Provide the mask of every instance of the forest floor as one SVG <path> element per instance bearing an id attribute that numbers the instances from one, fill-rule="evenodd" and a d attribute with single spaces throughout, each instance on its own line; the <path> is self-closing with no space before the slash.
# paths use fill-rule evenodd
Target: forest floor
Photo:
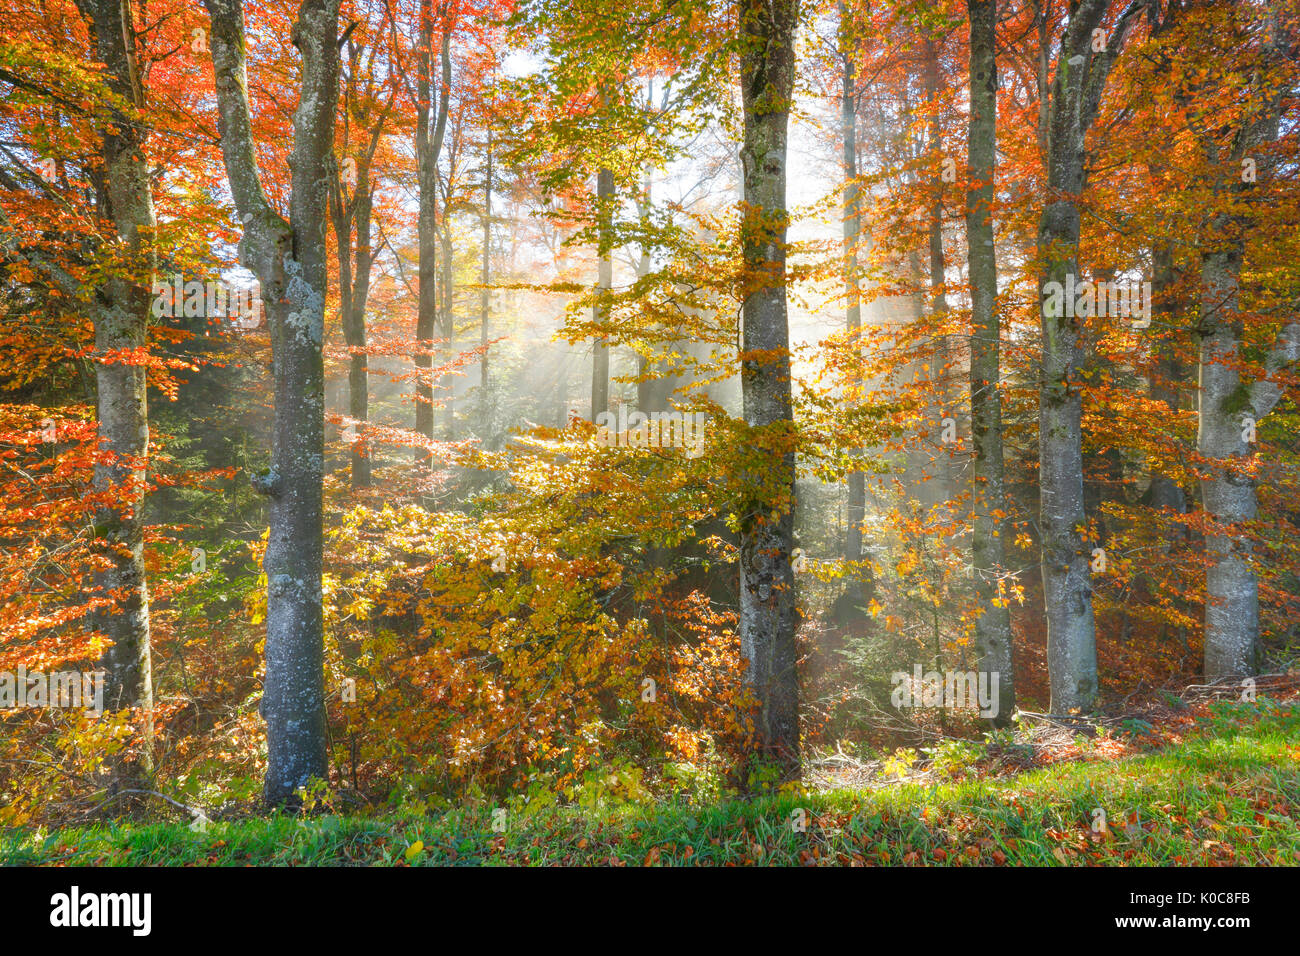
<path id="1" fill-rule="evenodd" d="M 558 807 L 494 817 L 490 803 L 426 814 L 274 816 L 202 823 L 108 824 L 56 830 L 13 830 L 0 834 L 0 863 L 48 865 L 615 865 L 1300 865 L 1300 711 L 1292 688 L 1277 697 L 1261 695 L 1256 703 L 1204 701 L 1144 718 L 1127 718 L 1118 735 L 1045 734 L 1052 744 L 1008 743 L 992 771 L 978 760 L 946 769 L 935 758 L 926 777 L 908 767 L 893 768 L 902 778 L 886 785 L 876 767 L 869 786 L 784 792 L 749 800 L 727 799 L 707 806 L 678 802 L 632 804 L 598 810 Z"/>

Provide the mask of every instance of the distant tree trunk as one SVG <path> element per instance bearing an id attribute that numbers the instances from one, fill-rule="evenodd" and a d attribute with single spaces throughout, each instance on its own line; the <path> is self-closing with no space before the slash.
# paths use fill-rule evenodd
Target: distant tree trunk
<path id="1" fill-rule="evenodd" d="M 857 104 L 854 46 L 856 40 L 851 29 L 847 4 L 840 2 L 842 61 L 841 127 L 842 133 L 844 192 L 842 205 L 844 274 L 846 301 L 846 328 L 853 341 L 855 358 L 861 350 L 857 340 L 861 327 L 861 306 L 858 270 L 857 243 L 861 229 L 856 154 L 856 126 Z M 865 519 L 865 474 L 856 467 L 847 474 L 848 493 L 845 556 L 847 561 L 860 562 L 863 558 L 863 526 Z M 861 599 L 863 595 L 863 574 L 854 571 L 850 576 L 848 588 L 853 598 Z M 862 385 L 861 364 L 855 360 L 851 376 L 853 391 L 859 392 Z M 861 457 L 862 449 L 856 449 L 854 455 Z"/>
<path id="2" fill-rule="evenodd" d="M 1247 386 L 1240 377 L 1243 324 L 1240 314 L 1240 283 L 1247 238 L 1256 223 L 1243 214 L 1224 212 L 1213 217 L 1201 250 L 1197 451 L 1208 462 L 1200 481 L 1201 502 L 1212 526 L 1204 538 L 1209 564 L 1205 610 L 1204 675 L 1210 679 L 1257 674 L 1260 617 L 1258 580 L 1253 565 L 1253 542 L 1243 524 L 1256 518 L 1258 502 L 1255 481 L 1247 464 L 1253 455 L 1252 434 L 1280 400 L 1283 389 L 1270 378 L 1300 359 L 1300 324 L 1293 319 L 1285 323 L 1263 362 L 1266 376 Z M 1215 182 L 1215 199 L 1230 199 L 1237 210 L 1246 205 L 1241 194 L 1252 188 L 1237 173 L 1247 155 L 1277 138 L 1285 100 L 1281 88 L 1255 94 L 1256 112 L 1251 121 L 1233 132 L 1226 166 L 1219 166 L 1224 129 L 1196 126 L 1202 148 L 1213 167 L 1233 170 L 1229 185 Z M 1290 57 L 1276 19 L 1272 21 L 1265 53 L 1277 64 Z M 1275 169 L 1272 156 L 1260 163 L 1259 175 L 1268 175 Z M 1271 19 L 1279 16 L 1280 4 L 1271 9 Z"/>
<path id="3" fill-rule="evenodd" d="M 791 557 L 793 540 L 794 474 L 793 431 L 786 284 L 786 189 L 788 122 L 795 67 L 794 44 L 798 18 L 798 0 L 741 0 L 739 28 L 744 45 L 741 55 L 741 81 L 744 115 L 744 138 L 741 150 L 745 206 L 742 228 L 743 257 L 751 283 L 756 285 L 743 304 L 743 356 L 741 377 L 744 417 L 756 441 L 769 447 L 763 473 L 749 479 L 766 487 L 746 503 L 741 526 L 740 634 L 742 654 L 747 661 L 746 682 L 757 698 L 759 743 L 764 753 L 779 760 L 790 778 L 800 775 L 799 700 L 795 637 L 797 608 Z"/>
<path id="4" fill-rule="evenodd" d="M 131 764 L 119 761 L 113 765 L 114 786 L 129 786 L 133 778 L 145 778 L 152 770 L 153 701 L 152 696 L 149 598 L 144 560 L 143 509 L 149 442 L 146 370 L 135 362 L 96 362 L 99 446 L 113 457 L 96 462 L 92 481 L 95 492 L 113 500 L 95 514 L 96 549 L 109 565 L 95 575 L 96 592 L 112 601 L 110 608 L 94 615 L 90 623 L 110 640 L 100 662 L 105 671 L 104 706 L 108 710 L 142 709 L 143 759 Z M 147 125 L 126 111 L 143 109 L 144 103 L 130 4 L 121 0 L 79 0 L 80 11 L 92 24 L 96 58 L 104 64 L 106 84 L 125 106 L 110 108 L 103 129 L 99 167 L 94 174 L 97 211 L 115 227 L 115 254 L 123 257 L 122 271 L 103 280 L 94 291 L 95 346 L 98 353 L 145 348 L 152 296 L 154 215 L 149 168 L 145 153 Z"/>
<path id="5" fill-rule="evenodd" d="M 1210 677 L 1243 676 L 1256 673 L 1259 620 L 1258 582 L 1250 564 L 1252 548 L 1249 539 L 1239 531 L 1241 523 L 1255 519 L 1258 504 L 1254 481 L 1242 466 L 1253 453 L 1246 436 L 1248 417 L 1253 420 L 1253 410 L 1246 402 L 1234 401 L 1240 393 L 1238 303 L 1243 244 L 1238 242 L 1225 249 L 1202 256 L 1198 452 L 1217 463 L 1212 474 L 1201 482 L 1202 503 L 1216 530 L 1206 534 L 1206 550 L 1211 562 L 1207 572 L 1204 673 Z"/>
<path id="6" fill-rule="evenodd" d="M 1263 364 L 1267 376 L 1246 387 L 1239 376 L 1242 325 L 1238 313 L 1244 238 L 1239 237 L 1202 256 L 1200 334 L 1198 455 L 1212 463 L 1201 480 L 1202 505 L 1213 524 L 1204 541 L 1211 563 L 1207 573 L 1204 673 L 1207 678 L 1242 677 L 1258 673 L 1259 595 L 1251 538 L 1241 525 L 1256 518 L 1258 504 L 1254 478 L 1244 466 L 1254 452 L 1247 436 L 1273 409 L 1282 396 L 1282 387 L 1270 379 L 1300 358 L 1300 322 L 1285 323 Z"/>
<path id="7" fill-rule="evenodd" d="M 351 351 L 349 370 L 349 416 L 364 425 L 368 420 L 368 372 L 366 314 L 372 259 L 370 227 L 373 197 L 367 168 L 365 182 L 357 199 L 356 214 L 356 265 L 349 321 L 345 327 L 345 340 Z M 369 443 L 361 438 L 354 446 L 351 453 L 351 482 L 353 488 L 368 488 L 371 484 L 371 461 Z"/>
<path id="8" fill-rule="evenodd" d="M 601 168 L 597 176 L 597 214 L 599 218 L 598 239 L 598 298 L 594 308 L 597 325 L 608 321 L 609 311 L 607 296 L 612 287 L 612 206 L 614 198 L 614 179 L 612 170 Z M 609 410 L 609 349 L 607 339 L 599 333 L 593 345 L 593 368 L 591 410 L 592 422 L 600 413 Z"/>
<path id="9" fill-rule="evenodd" d="M 931 184 L 932 197 L 928 215 L 929 308 L 932 321 L 936 327 L 945 322 L 949 307 L 946 295 L 946 260 L 943 242 L 943 186 L 942 171 L 936 171 Z M 932 156 L 942 149 L 942 130 L 939 113 L 940 75 L 939 51 L 932 37 L 928 33 L 922 43 L 926 105 L 929 115 L 927 134 L 927 149 Z M 951 344 L 946 331 L 936 334 L 935 356 L 930 362 L 933 372 L 936 418 L 957 417 L 954 377 L 950 368 L 953 359 Z M 955 491 L 955 461 L 949 449 L 944 449 L 939 455 L 939 465 L 931 480 L 923 484 L 923 493 L 930 506 L 951 502 Z"/>
<path id="10" fill-rule="evenodd" d="M 971 425 L 974 457 L 972 464 L 972 506 L 974 513 L 972 541 L 973 570 L 980 614 L 975 623 L 975 641 L 981 674 L 997 675 L 994 727 L 1009 724 L 1015 704 L 1012 641 L 1007 593 L 998 586 L 1005 572 L 1005 514 L 1009 511 L 1005 490 L 1000 385 L 1000 319 L 997 306 L 997 274 L 992 207 L 995 195 L 996 122 L 996 0 L 969 0 L 970 32 L 970 101 L 966 212 L 966 229 L 972 305 L 970 348 Z"/>
<path id="11" fill-rule="evenodd" d="M 339 276 L 340 318 L 349 352 L 349 417 L 364 424 L 368 418 L 368 385 L 366 315 L 372 259 L 370 224 L 372 204 L 369 159 L 357 165 L 357 179 L 353 196 L 349 198 L 345 190 L 346 184 L 335 177 L 331 191 L 330 214 L 334 225 Z M 365 439 L 358 438 L 350 447 L 350 475 L 352 489 L 369 487 L 371 483 L 371 467 Z M 352 236 L 354 224 L 356 231 L 355 262 Z"/>
<path id="12" fill-rule="evenodd" d="M 289 162 L 291 177 L 288 223 L 268 203 L 258 173 L 247 91 L 242 0 L 204 0 L 212 21 L 212 50 L 219 112 L 218 128 L 231 191 L 244 232 L 240 245 L 240 261 L 259 277 L 272 339 L 275 404 L 272 461 L 270 471 L 254 480 L 257 489 L 270 497 L 270 534 L 263 564 L 267 579 L 266 670 L 260 711 L 267 724 L 266 802 L 273 804 L 292 802 L 297 789 L 327 774 L 322 618 L 322 500 L 324 445 L 324 381 L 322 352 L 328 276 L 325 234 L 339 64 L 338 30 L 339 0 L 303 0 L 291 37 L 302 58 L 302 90 L 293 118 L 294 136 Z"/>
<path id="13" fill-rule="evenodd" d="M 450 30 L 444 22 L 440 49 L 441 65 L 441 85 L 437 107 L 432 105 L 434 16 L 432 0 L 420 0 L 419 50 L 417 58 L 416 156 L 419 192 L 418 207 L 419 286 L 416 336 L 417 342 L 416 432 L 428 440 L 434 439 L 433 371 L 433 341 L 438 322 L 437 273 L 436 255 L 439 242 L 436 211 L 437 191 L 437 170 L 447 119 L 451 79 Z M 432 454 L 427 448 L 416 448 L 416 460 L 432 462 Z"/>
<path id="14" fill-rule="evenodd" d="M 1082 399 L 1078 377 L 1085 329 L 1059 297 L 1049 298 L 1048 285 L 1055 283 L 1064 289 L 1070 276 L 1078 280 L 1079 197 L 1084 185 L 1085 138 L 1096 117 L 1108 75 L 1145 0 L 1135 0 L 1120 17 L 1102 52 L 1092 52 L 1093 35 L 1107 11 L 1108 0 L 1081 0 L 1072 9 L 1067 32 L 1062 39 L 1048 113 L 1048 200 L 1039 221 L 1038 252 L 1045 265 L 1039 288 L 1042 341 L 1042 365 L 1039 408 L 1041 565 L 1046 615 L 1052 713 L 1087 711 L 1094 707 L 1098 690 L 1095 636 L 1083 486 L 1081 417 Z"/>
<path id="15" fill-rule="evenodd" d="M 485 428 L 487 423 L 488 401 L 489 365 L 488 353 L 490 306 L 489 284 L 490 280 L 490 257 L 492 202 L 492 138 L 490 129 L 487 135 L 484 193 L 483 242 L 481 273 L 480 311 L 481 321 L 480 347 L 482 351 L 480 361 L 480 400 Z"/>
<path id="16" fill-rule="evenodd" d="M 441 231 L 443 280 L 442 284 L 441 333 L 445 349 L 449 358 L 455 353 L 456 337 L 454 306 L 454 251 L 451 216 L 451 175 L 449 171 L 446 195 L 443 206 L 443 218 Z M 455 399 L 454 390 L 456 378 L 449 370 L 443 375 L 442 386 L 445 405 L 444 412 L 446 441 L 455 440 Z"/>
<path id="17" fill-rule="evenodd" d="M 644 412 L 667 411 L 675 376 L 647 378 L 653 364 L 644 355 L 638 354 L 637 409 Z M 642 197 L 638 199 L 638 210 L 643 228 L 648 235 L 652 208 L 652 180 L 648 170 L 643 181 Z M 636 272 L 638 280 L 650 275 L 652 268 L 651 248 L 648 240 L 642 241 Z M 653 92 L 652 80 L 648 85 Z"/>

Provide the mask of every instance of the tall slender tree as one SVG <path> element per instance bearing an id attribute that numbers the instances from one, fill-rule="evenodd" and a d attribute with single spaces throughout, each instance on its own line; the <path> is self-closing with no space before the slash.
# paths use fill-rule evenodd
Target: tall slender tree
<path id="1" fill-rule="evenodd" d="M 1206 589 L 1204 674 L 1211 679 L 1256 674 L 1260 622 L 1259 587 L 1250 537 L 1243 525 L 1257 518 L 1258 501 L 1254 478 L 1247 464 L 1258 423 L 1274 410 L 1284 391 L 1274 376 L 1300 359 L 1300 324 L 1292 314 L 1284 321 L 1273 345 L 1264 353 L 1264 377 L 1246 385 L 1242 380 L 1243 319 L 1241 313 L 1241 279 L 1248 238 L 1255 223 L 1246 198 L 1262 170 L 1266 177 L 1274 172 L 1274 163 L 1262 156 L 1255 176 L 1242 176 L 1243 163 L 1278 137 L 1281 114 L 1295 83 L 1278 79 L 1279 68 L 1293 57 L 1277 18 L 1281 4 L 1272 4 L 1254 26 L 1264 38 L 1252 41 L 1244 27 L 1255 12 L 1233 3 L 1226 27 L 1245 51 L 1258 50 L 1257 56 L 1241 73 L 1252 88 L 1241 122 L 1228 130 L 1228 148 L 1220 147 L 1225 132 L 1220 115 L 1210 124 L 1193 113 L 1193 129 L 1214 177 L 1210 192 L 1223 204 L 1211 219 L 1200 248 L 1200 299 L 1196 332 L 1199 341 L 1197 453 L 1207 462 L 1200 483 L 1202 506 L 1212 524 L 1205 541 L 1209 560 Z"/>
<path id="2" fill-rule="evenodd" d="M 848 4 L 842 0 L 839 4 L 842 85 L 841 106 L 842 167 L 844 180 L 842 204 L 846 331 L 854 341 L 854 349 L 859 348 L 856 338 L 861 328 L 861 302 L 858 253 L 857 248 L 861 227 L 860 194 L 857 176 L 857 109 L 858 105 L 855 48 L 857 42 Z M 855 467 L 847 474 L 846 560 L 859 563 L 863 557 L 863 526 L 865 519 L 865 473 Z M 860 600 L 862 596 L 861 576 L 855 573 L 850 579 L 849 589 L 853 598 Z M 854 390 L 860 389 L 862 382 L 859 363 L 854 362 Z"/>
<path id="3" fill-rule="evenodd" d="M 754 488 L 741 520 L 740 632 L 742 653 L 747 662 L 746 681 L 758 701 L 758 732 L 763 752 L 780 761 L 789 777 L 800 773 L 799 700 L 795 636 L 797 611 L 792 566 L 794 491 L 793 429 L 786 279 L 788 124 L 795 69 L 795 42 L 799 12 L 799 0 L 739 0 L 739 28 L 744 134 L 741 152 L 743 183 L 742 249 L 747 278 L 743 312 L 743 344 L 741 380 L 744 418 L 765 458 L 764 473 L 749 476 Z"/>
<path id="4" fill-rule="evenodd" d="M 1048 105 L 1047 197 L 1038 228 L 1042 365 L 1039 401 L 1039 462 L 1041 563 L 1046 617 L 1052 712 L 1057 713 L 1092 709 L 1098 692 L 1097 660 L 1083 485 L 1080 371 L 1085 330 L 1072 309 L 1055 307 L 1061 296 L 1051 297 L 1048 286 L 1073 287 L 1078 271 L 1080 228 L 1079 198 L 1085 186 L 1085 140 L 1095 121 L 1109 74 L 1141 12 L 1149 6 L 1149 0 L 1135 0 L 1122 12 L 1109 36 L 1100 28 L 1109 7 L 1109 0 L 1082 0 L 1072 8 L 1060 47 Z"/>
<path id="5" fill-rule="evenodd" d="M 972 306 L 970 345 L 970 395 L 973 450 L 972 475 L 972 560 L 979 614 L 974 626 L 980 673 L 997 675 L 998 694 L 992 720 L 996 727 L 1010 722 L 1015 701 L 1011 634 L 1008 595 L 1001 586 L 1005 570 L 1005 516 L 1009 510 L 1005 493 L 1001 393 L 1001 325 L 997 300 L 997 273 L 993 211 L 995 193 L 997 73 L 996 68 L 997 0 L 969 0 L 970 36 L 970 99 L 966 209 L 967 252 Z"/>
<path id="6" fill-rule="evenodd" d="M 418 45 L 416 60 L 416 152 L 418 191 L 418 219 L 419 279 L 415 361 L 418 376 L 416 392 L 416 432 L 430 441 L 434 436 L 433 368 L 434 338 L 438 323 L 439 307 L 437 293 L 437 251 L 439 243 L 437 220 L 438 164 L 446 129 L 452 76 L 451 41 L 452 26 L 447 5 L 439 5 L 436 18 L 432 0 L 421 0 L 419 8 Z M 435 28 L 441 37 L 437 60 L 441 65 L 436 104 L 433 100 L 435 59 L 433 51 Z M 417 448 L 416 458 L 432 462 L 432 455 L 427 449 Z"/>
<path id="7" fill-rule="evenodd" d="M 608 295 L 612 287 L 613 206 L 615 193 L 613 171 L 607 168 L 600 168 L 597 174 L 598 260 L 598 295 L 594 308 L 596 325 L 600 325 L 607 320 L 609 311 Z M 609 410 L 609 386 L 610 364 L 608 340 L 602 336 L 598 336 L 593 343 L 593 369 L 591 399 L 591 418 L 594 422 L 599 414 Z"/>
<path id="8" fill-rule="evenodd" d="M 335 167 L 330 189 L 330 215 L 335 233 L 339 278 L 340 319 L 349 353 L 348 384 L 348 414 L 361 430 L 368 420 L 369 392 L 366 315 L 374 256 L 371 233 L 374 192 L 374 161 L 378 147 L 390 120 L 396 86 L 391 86 L 385 103 L 376 87 L 376 45 L 358 39 L 354 31 L 344 44 L 348 54 L 342 92 L 342 114 L 346 123 L 342 146 L 345 156 Z M 371 454 L 362 431 L 350 445 L 350 482 L 353 489 L 371 486 Z M 355 120 L 361 141 L 359 150 L 348 140 Z"/>
<path id="9" fill-rule="evenodd" d="M 96 588 L 111 602 L 91 619 L 94 627 L 110 640 L 101 662 L 105 672 L 105 706 L 110 709 L 143 708 L 146 743 L 152 735 L 152 691 L 149 595 L 145 569 L 143 505 L 149 441 L 146 372 L 142 364 L 126 356 L 145 348 L 155 263 L 153 198 L 146 149 L 148 126 L 140 115 L 145 105 L 136 31 L 130 0 L 79 0 L 80 10 L 91 27 L 96 57 L 104 66 L 105 82 L 118 101 L 105 110 L 98 161 L 93 173 L 97 210 L 112 231 L 100 254 L 117 259 L 120 268 L 97 285 L 93 298 L 99 443 L 103 454 L 94 467 L 93 487 L 106 503 L 95 518 L 96 540 L 104 568 L 95 575 Z M 117 781 L 149 772 L 151 757 L 146 744 L 143 761 L 116 767 Z"/>

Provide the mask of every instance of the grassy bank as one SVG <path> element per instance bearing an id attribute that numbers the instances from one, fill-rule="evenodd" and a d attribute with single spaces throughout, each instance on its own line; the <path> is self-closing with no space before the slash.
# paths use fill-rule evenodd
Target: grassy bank
<path id="1" fill-rule="evenodd" d="M 141 825 L 120 824 L 52 831 L 13 831 L 0 836 L 0 863 L 52 865 L 644 865 L 1111 865 L 1300 864 L 1300 708 L 1260 700 L 1258 704 L 1219 704 L 1179 742 L 1139 756 L 1069 762 L 1009 777 L 932 785 L 903 784 L 875 790 L 782 795 L 703 807 L 664 803 L 617 808 L 601 813 L 565 808 L 506 816 L 504 832 L 494 832 L 491 805 L 454 809 L 435 815 L 271 817 L 208 824 L 200 833 L 185 823 Z"/>

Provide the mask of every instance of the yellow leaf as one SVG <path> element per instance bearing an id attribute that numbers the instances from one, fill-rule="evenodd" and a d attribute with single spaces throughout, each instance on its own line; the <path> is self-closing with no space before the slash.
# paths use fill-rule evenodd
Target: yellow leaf
<path id="1" fill-rule="evenodd" d="M 405 860 L 410 861 L 423 852 L 424 846 L 423 841 L 417 841 L 409 846 L 405 853 Z"/>

